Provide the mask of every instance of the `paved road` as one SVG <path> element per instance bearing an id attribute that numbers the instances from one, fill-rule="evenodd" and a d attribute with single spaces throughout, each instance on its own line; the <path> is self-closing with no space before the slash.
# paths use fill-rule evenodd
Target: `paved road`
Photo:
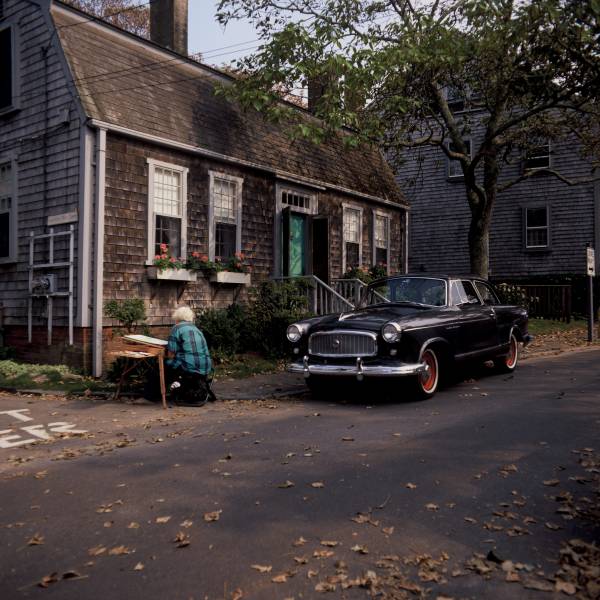
<path id="1" fill-rule="evenodd" d="M 304 398 L 272 401 L 219 403 L 200 409 L 175 409 L 165 414 L 155 406 L 0 396 L 0 462 L 0 598 L 125 599 L 340 598 L 463 598 L 484 599 L 567 598 L 564 594 L 534 589 L 554 586 L 561 546 L 575 537 L 588 542 L 600 538 L 598 472 L 600 451 L 600 350 L 527 361 L 513 377 L 484 374 L 447 389 L 428 402 L 361 402 L 333 396 L 328 403 Z"/>

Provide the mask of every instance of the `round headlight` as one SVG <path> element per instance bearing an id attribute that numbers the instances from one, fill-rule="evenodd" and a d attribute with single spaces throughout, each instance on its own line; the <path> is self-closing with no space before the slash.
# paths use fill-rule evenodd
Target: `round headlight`
<path id="1" fill-rule="evenodd" d="M 381 331 L 383 339 L 387 342 L 390 343 L 394 342 L 398 340 L 400 336 L 400 329 L 398 325 L 394 323 L 390 322 L 391 323 L 386 323 L 383 327 Z"/>
<path id="2" fill-rule="evenodd" d="M 299 341 L 302 336 L 302 331 L 298 325 L 292 324 L 287 329 L 287 337 L 290 342 L 294 343 Z"/>

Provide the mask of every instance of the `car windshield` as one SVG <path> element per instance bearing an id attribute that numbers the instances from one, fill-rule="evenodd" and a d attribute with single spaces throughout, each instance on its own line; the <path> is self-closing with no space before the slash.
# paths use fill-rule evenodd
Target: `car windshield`
<path id="1" fill-rule="evenodd" d="M 444 280 L 424 277 L 398 277 L 376 282 L 368 286 L 364 299 L 363 305 L 379 304 L 384 302 L 407 303 L 428 306 L 443 306 L 447 305 L 446 294 L 446 285 Z"/>

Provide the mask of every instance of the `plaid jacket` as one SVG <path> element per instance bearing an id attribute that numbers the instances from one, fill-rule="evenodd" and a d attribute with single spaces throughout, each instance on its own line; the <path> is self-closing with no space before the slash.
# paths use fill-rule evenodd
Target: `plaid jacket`
<path id="1" fill-rule="evenodd" d="M 173 327 L 170 334 L 167 347 L 168 351 L 175 353 L 175 358 L 166 361 L 169 366 L 173 368 L 181 368 L 189 372 L 194 372 L 203 375 L 208 375 L 212 369 L 212 364 L 206 341 L 200 330 L 192 322 L 180 322 Z"/>

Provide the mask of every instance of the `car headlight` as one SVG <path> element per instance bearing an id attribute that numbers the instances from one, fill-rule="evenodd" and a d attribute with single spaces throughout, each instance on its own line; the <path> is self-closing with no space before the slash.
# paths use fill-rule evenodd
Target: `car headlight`
<path id="1" fill-rule="evenodd" d="M 294 343 L 298 342 L 306 331 L 307 327 L 297 324 L 291 324 L 287 329 L 287 337 L 290 342 Z"/>
<path id="2" fill-rule="evenodd" d="M 386 342 L 391 343 L 398 341 L 400 337 L 401 330 L 400 326 L 393 322 L 390 322 L 385 324 L 382 328 L 381 333 L 383 338 Z"/>

